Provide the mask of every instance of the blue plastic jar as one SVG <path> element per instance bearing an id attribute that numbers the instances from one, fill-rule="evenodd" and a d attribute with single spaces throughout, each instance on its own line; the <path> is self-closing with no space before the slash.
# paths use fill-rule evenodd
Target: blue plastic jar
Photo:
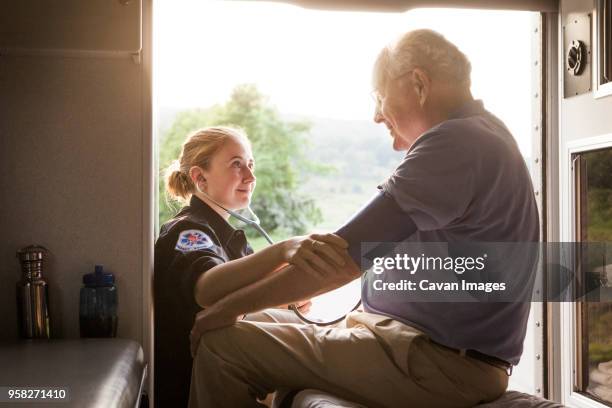
<path id="1" fill-rule="evenodd" d="M 118 323 L 117 312 L 118 298 L 114 275 L 111 273 L 105 273 L 102 265 L 95 265 L 95 273 L 92 273 L 83 275 L 83 286 L 80 291 L 80 306 L 79 310 L 80 332 L 81 337 L 115 337 Z"/>

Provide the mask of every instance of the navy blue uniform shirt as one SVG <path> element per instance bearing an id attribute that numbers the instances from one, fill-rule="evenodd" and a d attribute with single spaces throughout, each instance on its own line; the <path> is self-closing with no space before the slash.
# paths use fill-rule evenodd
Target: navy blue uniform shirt
<path id="1" fill-rule="evenodd" d="M 243 231 L 235 229 L 209 206 L 197 197 L 192 196 L 189 206 L 183 208 L 177 215 L 162 226 L 155 245 L 154 284 L 155 345 L 155 401 L 157 407 L 185 407 L 188 402 L 192 363 L 190 352 L 189 334 L 193 324 L 195 316 L 201 309 L 195 301 L 194 291 L 195 285 L 200 276 L 215 266 L 231 260 L 240 258 L 253 252 L 247 242 Z"/>

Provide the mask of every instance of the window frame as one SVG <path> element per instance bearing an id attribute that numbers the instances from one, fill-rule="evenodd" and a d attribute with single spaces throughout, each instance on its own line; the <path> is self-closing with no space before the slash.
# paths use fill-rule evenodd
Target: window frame
<path id="1" fill-rule="evenodd" d="M 608 67 L 609 74 L 611 77 L 607 82 L 603 82 L 604 68 L 604 63 L 612 64 L 612 46 L 606 43 L 603 39 L 612 37 L 612 25 L 609 21 L 607 28 L 603 22 L 605 17 L 602 13 L 605 5 L 608 14 L 612 14 L 612 0 L 597 0 L 592 21 L 593 23 L 593 37 L 592 41 L 594 53 L 594 64 L 592 64 L 592 72 L 594 95 L 595 99 L 600 99 L 612 95 L 612 68 Z M 606 56 L 604 47 L 608 48 L 609 55 Z"/>
<path id="2" fill-rule="evenodd" d="M 542 237 L 557 237 L 556 222 L 558 211 L 555 206 L 551 207 L 551 198 L 556 202 L 557 184 L 552 182 L 558 174 L 555 164 L 558 157 L 557 109 L 558 101 L 556 38 L 558 2 L 551 0 L 524 0 L 520 2 L 505 0 L 493 4 L 482 0 L 463 0 L 463 4 L 466 8 L 540 11 L 541 21 L 534 33 L 532 46 L 536 48 L 533 74 L 534 92 L 539 81 L 539 86 L 533 100 L 533 159 L 535 163 L 532 179 L 541 216 Z M 150 138 L 146 142 L 143 199 L 147 205 L 145 215 L 146 227 L 142 237 L 150 245 L 144 255 L 143 276 L 144 297 L 143 302 L 143 341 L 150 366 L 148 385 L 150 400 L 154 401 L 153 377 L 154 379 L 152 298 L 153 242 L 158 230 L 157 219 L 157 182 L 159 175 L 157 171 L 156 130 L 154 76 L 152 51 L 154 38 L 153 25 L 154 2 L 160 0 L 143 0 L 143 46 L 146 51 L 143 62 L 146 73 L 143 94 L 144 107 L 143 120 L 146 124 L 142 133 Z M 551 373 L 550 366 L 553 362 L 547 352 L 552 347 L 546 332 L 552 328 L 549 305 L 537 302 L 532 304 L 529 325 L 534 324 L 535 394 L 541 397 L 552 398 L 547 382 Z M 322 3 L 306 0 L 280 0 L 285 3 L 322 8 Z M 336 2 L 332 8 L 349 10 L 362 3 L 348 0 L 344 2 Z M 380 11 L 380 5 L 375 5 L 372 11 Z M 403 12 L 410 8 L 407 4 L 403 4 Z M 427 7 L 426 4 L 419 3 L 419 7 Z"/>
<path id="3" fill-rule="evenodd" d="M 579 408 L 609 408 L 612 404 L 608 405 L 600 402 L 580 392 L 575 390 L 577 378 L 577 359 L 582 357 L 576 354 L 581 343 L 579 319 L 581 308 L 578 302 L 565 302 L 560 304 L 560 332 L 558 337 L 561 355 L 561 375 L 560 394 L 562 403 L 571 406 Z M 574 159 L 576 155 L 601 149 L 612 148 L 612 133 L 567 142 L 560 165 L 562 169 L 562 184 L 569 187 L 562 197 L 561 210 L 561 242 L 575 242 L 578 222 L 577 215 L 577 205 L 576 201 L 577 187 Z"/>

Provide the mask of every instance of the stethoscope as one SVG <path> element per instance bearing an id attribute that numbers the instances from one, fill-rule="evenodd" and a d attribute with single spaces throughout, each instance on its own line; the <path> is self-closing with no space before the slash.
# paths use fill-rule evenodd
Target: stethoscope
<path id="1" fill-rule="evenodd" d="M 266 240 L 270 245 L 275 244 L 271 238 L 265 230 L 261 227 L 259 218 L 254 212 L 249 205 L 246 209 L 251 214 L 253 218 L 252 220 L 245 217 L 235 211 L 229 209 L 219 203 L 210 197 L 210 196 L 199 189 L 198 191 L 203 194 L 206 198 L 223 210 L 232 216 L 252 227 L 258 231 Z"/>
<path id="2" fill-rule="evenodd" d="M 215 200 L 206 193 L 197 185 L 196 186 L 197 190 L 209 200 L 227 213 L 257 230 L 266 240 L 271 246 L 274 242 L 266 231 L 261 226 L 259 217 L 254 213 L 249 204 L 246 209 L 252 215 L 253 219 L 249 219 L 234 211 L 227 208 Z M 288 309 L 293 311 L 303 322 L 310 324 L 315 324 L 321 326 L 326 326 L 335 324 L 343 320 L 346 315 L 330 321 L 324 321 L 326 322 L 312 320 L 302 314 L 295 304 L 289 304 Z M 351 312 L 355 310 L 359 307 L 360 303 L 359 301 L 351 311 Z"/>

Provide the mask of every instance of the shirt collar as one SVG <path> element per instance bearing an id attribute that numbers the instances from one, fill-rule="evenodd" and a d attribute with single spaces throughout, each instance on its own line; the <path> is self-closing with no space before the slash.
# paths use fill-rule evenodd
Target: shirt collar
<path id="1" fill-rule="evenodd" d="M 420 144 L 425 136 L 431 133 L 437 129 L 440 125 L 448 120 L 465 118 L 482 114 L 486 113 L 482 100 L 476 100 L 472 99 L 460 105 L 458 108 L 451 112 L 446 120 L 435 126 L 427 130 L 419 136 L 406 153 L 406 157 Z"/>
<path id="2" fill-rule="evenodd" d="M 192 195 L 189 205 L 194 215 L 203 218 L 215 232 L 223 244 L 227 244 L 234 234 L 236 230 L 222 217 L 213 209 L 210 206 L 195 195 Z"/>
<path id="3" fill-rule="evenodd" d="M 448 119 L 455 119 L 464 118 L 481 114 L 485 112 L 484 105 L 482 100 L 471 100 L 466 102 L 461 105 L 449 115 Z"/>

